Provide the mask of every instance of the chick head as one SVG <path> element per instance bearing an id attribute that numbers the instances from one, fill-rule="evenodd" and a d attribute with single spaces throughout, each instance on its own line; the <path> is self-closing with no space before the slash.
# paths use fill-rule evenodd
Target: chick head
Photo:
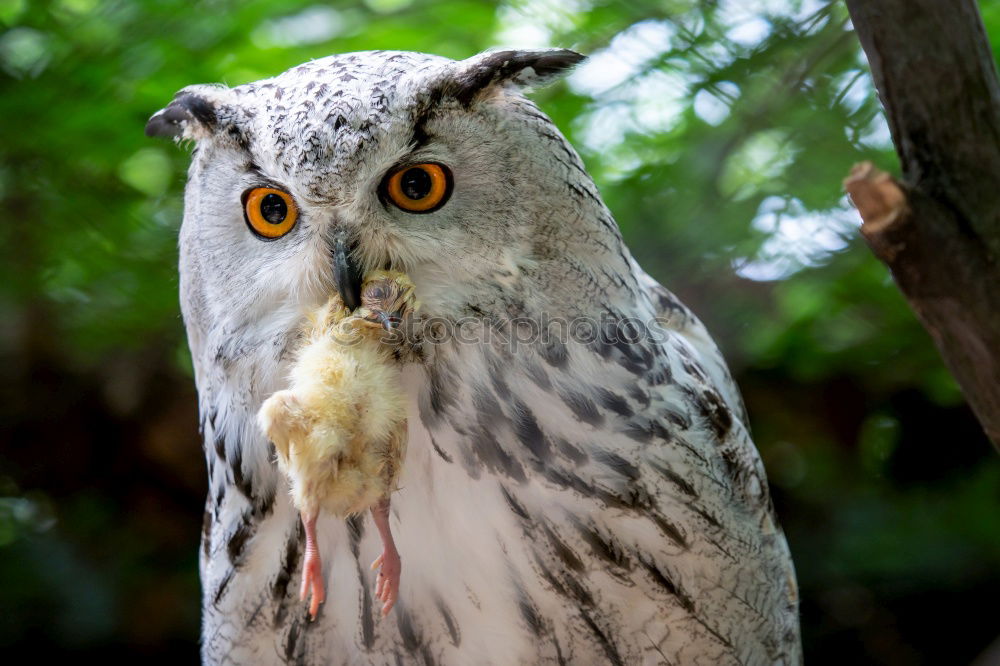
<path id="1" fill-rule="evenodd" d="M 370 273 L 362 284 L 361 295 L 361 306 L 352 314 L 367 326 L 379 327 L 388 331 L 398 328 L 408 314 L 420 307 L 414 296 L 414 285 L 405 274 L 393 271 L 379 270 Z"/>

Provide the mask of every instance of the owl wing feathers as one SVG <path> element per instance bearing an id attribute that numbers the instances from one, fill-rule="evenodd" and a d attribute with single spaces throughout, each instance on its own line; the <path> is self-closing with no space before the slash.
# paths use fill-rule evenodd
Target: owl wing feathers
<path id="1" fill-rule="evenodd" d="M 508 558 L 508 577 L 517 601 L 508 622 L 550 642 L 554 653 L 593 648 L 613 663 L 689 663 L 709 655 L 719 663 L 796 663 L 798 638 L 794 580 L 784 538 L 774 519 L 762 467 L 746 428 L 742 403 L 720 355 L 699 321 L 664 289 L 642 273 L 640 305 L 665 321 L 661 337 L 630 343 L 602 339 L 590 344 L 556 342 L 514 350 L 500 345 L 457 346 L 441 352 L 429 372 L 421 413 L 435 446 L 488 488 L 495 480 L 497 509 L 506 516 L 495 520 L 496 536 Z"/>

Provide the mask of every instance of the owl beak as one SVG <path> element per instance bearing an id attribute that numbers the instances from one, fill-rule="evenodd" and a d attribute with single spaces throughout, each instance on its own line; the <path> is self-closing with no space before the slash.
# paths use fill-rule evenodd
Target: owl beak
<path id="1" fill-rule="evenodd" d="M 355 245 L 349 241 L 345 234 L 341 233 L 335 237 L 333 245 L 333 265 L 334 277 L 339 294 L 345 306 L 352 311 L 361 306 L 361 295 L 362 277 L 360 269 L 354 259 Z"/>

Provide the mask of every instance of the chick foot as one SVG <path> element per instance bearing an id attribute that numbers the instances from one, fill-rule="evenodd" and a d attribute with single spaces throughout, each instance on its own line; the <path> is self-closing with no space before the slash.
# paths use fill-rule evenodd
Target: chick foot
<path id="1" fill-rule="evenodd" d="M 303 563 L 302 580 L 300 590 L 300 600 L 305 601 L 309 599 L 309 612 L 311 620 L 315 620 L 320 606 L 325 600 L 325 584 L 322 572 L 322 565 L 317 542 L 315 529 L 317 518 L 316 514 L 308 518 L 304 512 L 301 515 L 306 535 L 306 545 Z"/>
<path id="2" fill-rule="evenodd" d="M 387 498 L 374 505 L 371 510 L 374 521 L 379 532 L 383 543 L 383 552 L 371 565 L 372 570 L 379 569 L 375 591 L 375 597 L 384 603 L 381 612 L 383 617 L 387 616 L 398 599 L 401 573 L 401 559 L 397 550 L 389 527 L 388 514 L 390 504 Z"/>

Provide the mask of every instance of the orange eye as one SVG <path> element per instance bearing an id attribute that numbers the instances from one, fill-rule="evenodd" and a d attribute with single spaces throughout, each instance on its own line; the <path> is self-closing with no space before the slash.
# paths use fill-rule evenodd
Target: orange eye
<path id="1" fill-rule="evenodd" d="M 285 235 L 294 227 L 298 213 L 297 207 L 291 195 L 281 190 L 265 187 L 258 187 L 250 190 L 244 194 L 244 209 L 246 222 L 253 232 L 264 239 L 276 239 Z"/>
<path id="2" fill-rule="evenodd" d="M 405 211 L 416 213 L 427 213 L 438 209 L 447 201 L 451 190 L 451 173 L 442 165 L 431 163 L 425 163 L 403 167 L 389 174 L 384 185 L 386 194 L 393 204 Z"/>

